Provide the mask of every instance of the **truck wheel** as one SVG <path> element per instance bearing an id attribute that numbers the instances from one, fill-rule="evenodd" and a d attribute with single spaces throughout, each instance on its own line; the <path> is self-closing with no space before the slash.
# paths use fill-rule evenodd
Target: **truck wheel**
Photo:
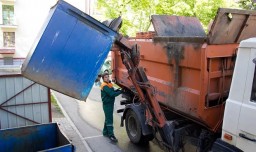
<path id="1" fill-rule="evenodd" d="M 154 138 L 153 135 L 149 135 L 145 136 L 142 134 L 142 130 L 140 122 L 137 115 L 136 114 L 133 110 L 129 110 L 126 115 L 125 120 L 126 131 L 131 141 L 132 142 L 136 144 L 143 144 L 147 143 Z"/>

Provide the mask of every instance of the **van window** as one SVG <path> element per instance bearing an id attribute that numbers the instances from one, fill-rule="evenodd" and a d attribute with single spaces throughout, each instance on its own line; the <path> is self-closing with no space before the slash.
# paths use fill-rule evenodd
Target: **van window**
<path id="1" fill-rule="evenodd" d="M 252 87 L 251 96 L 251 100 L 250 98 L 251 102 L 255 102 L 256 104 L 256 67 L 255 65 L 254 75 Z"/>

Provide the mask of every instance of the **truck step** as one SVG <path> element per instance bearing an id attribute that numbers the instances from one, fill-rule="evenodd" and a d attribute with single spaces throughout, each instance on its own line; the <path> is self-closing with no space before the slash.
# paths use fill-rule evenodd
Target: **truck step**
<path id="1" fill-rule="evenodd" d="M 124 112 L 124 109 L 118 109 L 117 112 L 118 113 Z"/>
<path id="2" fill-rule="evenodd" d="M 121 100 L 120 103 L 120 105 L 126 105 L 131 103 L 127 101 L 129 100 Z"/>

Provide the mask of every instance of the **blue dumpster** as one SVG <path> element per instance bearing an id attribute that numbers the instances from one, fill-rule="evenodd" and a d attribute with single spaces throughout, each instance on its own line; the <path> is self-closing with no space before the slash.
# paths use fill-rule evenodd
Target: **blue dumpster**
<path id="1" fill-rule="evenodd" d="M 61 132 L 58 127 L 56 123 L 51 123 L 49 124 L 45 124 L 29 126 L 25 127 L 15 128 L 0 130 L 0 151 L 3 152 L 33 152 L 37 151 L 58 152 L 70 152 L 74 151 L 74 147 Z"/>
<path id="2" fill-rule="evenodd" d="M 47 19 L 22 66 L 22 73 L 25 77 L 45 86 L 62 93 L 80 100 L 86 100 L 87 97 L 91 89 L 99 71 L 111 48 L 116 38 L 117 33 L 88 15 L 69 4 L 61 0 L 50 10 L 50 11 Z"/>

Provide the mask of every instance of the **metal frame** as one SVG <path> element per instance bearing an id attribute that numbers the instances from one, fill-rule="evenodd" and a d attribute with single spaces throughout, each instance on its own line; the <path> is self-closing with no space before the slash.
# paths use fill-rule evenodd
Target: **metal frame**
<path id="1" fill-rule="evenodd" d="M 16 97 L 23 92 L 30 88 L 37 83 L 35 82 L 33 83 L 19 92 L 14 95 L 6 100 L 2 103 L 0 105 L 0 110 L 2 110 L 6 112 L 11 114 L 28 121 L 32 122 L 36 124 L 40 124 L 40 123 L 25 117 L 18 114 L 12 112 L 6 109 L 6 108 L 16 106 L 20 106 L 33 105 L 45 103 L 48 103 L 49 119 L 50 122 L 52 122 L 51 105 L 50 89 L 48 88 L 47 87 L 48 97 L 48 101 L 43 102 L 39 102 L 31 103 L 33 102 L 20 104 L 5 105 L 3 105 L 7 103 L 11 100 Z M 19 76 L 23 77 L 22 76 L 21 74 L 13 74 L 11 75 L 0 75 L 0 79 L 2 77 L 15 77 Z M 1 126 L 0 124 L 0 128 L 1 130 Z"/>

